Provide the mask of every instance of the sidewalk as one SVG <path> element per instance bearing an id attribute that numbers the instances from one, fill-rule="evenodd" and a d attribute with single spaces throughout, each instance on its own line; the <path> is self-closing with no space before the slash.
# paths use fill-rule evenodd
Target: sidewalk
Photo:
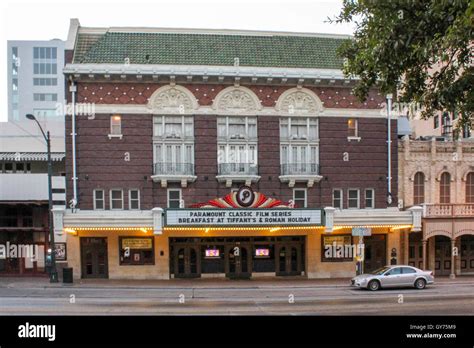
<path id="1" fill-rule="evenodd" d="M 166 288 L 170 289 L 177 288 L 197 288 L 201 289 L 210 288 L 315 288 L 332 288 L 349 287 L 350 282 L 350 278 L 312 279 L 297 278 L 293 277 L 277 278 L 264 278 L 245 280 L 232 280 L 223 278 L 215 279 L 181 279 L 159 280 L 122 280 L 100 279 L 85 279 L 75 280 L 73 284 L 54 283 L 50 283 L 48 278 L 31 278 L 9 277 L 0 277 L 0 288 L 54 288 L 69 287 L 92 288 L 117 288 L 128 289 L 139 288 L 143 289 Z M 455 279 L 451 279 L 448 277 L 439 277 L 435 278 L 435 284 L 443 285 L 450 284 L 472 284 L 474 289 L 474 276 L 460 276 Z"/>

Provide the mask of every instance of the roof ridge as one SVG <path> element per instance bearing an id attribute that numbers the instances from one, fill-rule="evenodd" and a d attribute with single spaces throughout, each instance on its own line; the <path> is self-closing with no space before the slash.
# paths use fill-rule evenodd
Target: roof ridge
<path id="1" fill-rule="evenodd" d="M 211 35 L 200 32 L 187 33 L 183 32 L 173 32 L 113 31 L 108 30 L 104 35 L 97 35 L 97 32 L 91 33 L 79 32 L 74 59 L 74 63 L 122 63 L 128 57 L 130 64 L 193 65 L 224 66 L 233 65 L 238 57 L 240 66 L 273 67 L 342 69 L 342 58 L 338 56 L 337 49 L 344 41 L 338 37 L 331 36 L 297 35 L 259 35 L 254 31 L 241 32 L 235 30 L 231 36 L 222 31 L 214 31 Z"/>

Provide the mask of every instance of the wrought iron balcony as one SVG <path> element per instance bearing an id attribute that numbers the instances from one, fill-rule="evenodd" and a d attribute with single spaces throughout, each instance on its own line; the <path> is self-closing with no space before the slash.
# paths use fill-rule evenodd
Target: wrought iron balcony
<path id="1" fill-rule="evenodd" d="M 164 162 L 154 163 L 154 175 L 183 175 L 190 176 L 194 175 L 194 163 L 182 163 Z"/>
<path id="2" fill-rule="evenodd" d="M 281 175 L 319 175 L 319 164 L 315 163 L 286 163 L 281 165 Z"/>
<path id="3" fill-rule="evenodd" d="M 258 175 L 258 167 L 256 164 L 250 163 L 219 163 L 218 166 L 218 175 Z"/>

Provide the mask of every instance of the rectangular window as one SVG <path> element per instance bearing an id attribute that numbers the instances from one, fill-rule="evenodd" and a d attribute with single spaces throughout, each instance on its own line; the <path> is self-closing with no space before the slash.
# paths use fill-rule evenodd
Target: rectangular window
<path id="1" fill-rule="evenodd" d="M 293 198 L 295 205 L 296 208 L 306 208 L 307 206 L 307 193 L 306 189 L 293 189 Z"/>
<path id="2" fill-rule="evenodd" d="M 57 73 L 57 64 L 55 63 L 49 63 L 39 62 L 41 63 L 36 62 L 34 63 L 33 64 L 33 70 L 34 74 L 39 75 L 56 75 Z"/>
<path id="3" fill-rule="evenodd" d="M 120 265 L 154 265 L 154 237 L 119 237 L 120 261 Z"/>
<path id="4" fill-rule="evenodd" d="M 33 80 L 33 84 L 36 86 L 57 86 L 57 78 L 34 78 Z"/>
<path id="5" fill-rule="evenodd" d="M 375 208 L 375 198 L 374 189 L 366 189 L 365 192 L 365 208 Z"/>
<path id="6" fill-rule="evenodd" d="M 230 116 L 228 117 L 217 117 L 217 124 L 218 138 L 223 139 L 236 140 L 255 139 L 256 141 L 257 135 L 257 117 L 240 117 Z"/>
<path id="7" fill-rule="evenodd" d="M 313 141 L 318 139 L 318 118 L 313 118 L 292 117 L 288 118 L 280 118 L 280 141 Z"/>
<path id="8" fill-rule="evenodd" d="M 129 209 L 132 210 L 140 210 L 140 191 L 137 189 L 132 189 L 130 190 L 129 191 Z"/>
<path id="9" fill-rule="evenodd" d="M 114 115 L 112 116 L 111 117 L 111 135 L 122 135 L 121 126 L 121 116 L 119 115 Z"/>
<path id="10" fill-rule="evenodd" d="M 433 117 L 434 125 L 434 129 L 437 129 L 439 126 L 439 116 L 437 115 Z"/>
<path id="11" fill-rule="evenodd" d="M 123 190 L 119 189 L 113 189 L 111 190 L 110 191 L 110 206 L 112 210 L 123 210 Z"/>
<path id="12" fill-rule="evenodd" d="M 168 192 L 168 208 L 180 208 L 181 194 L 181 190 L 179 189 L 169 189 Z"/>
<path id="13" fill-rule="evenodd" d="M 57 101 L 57 94 L 45 93 L 34 93 L 33 96 L 34 101 L 47 101 L 45 102 Z"/>
<path id="14" fill-rule="evenodd" d="M 24 163 L 16 163 L 16 173 L 24 173 L 25 168 Z"/>
<path id="15" fill-rule="evenodd" d="M 353 118 L 349 119 L 348 120 L 347 124 L 348 128 L 348 137 L 358 137 L 358 121 L 355 119 L 351 119 Z"/>
<path id="16" fill-rule="evenodd" d="M 94 210 L 104 210 L 105 208 L 105 203 L 104 190 L 94 190 Z"/>
<path id="17" fill-rule="evenodd" d="M 317 118 L 288 117 L 280 118 L 280 151 L 281 175 L 311 175 L 318 174 L 319 170 L 318 164 L 319 160 L 318 120 Z"/>
<path id="18" fill-rule="evenodd" d="M 252 144 L 238 144 L 230 143 L 232 144 L 219 145 L 218 150 L 218 163 L 229 163 L 234 165 L 243 164 L 257 164 L 257 146 Z"/>
<path id="19" fill-rule="evenodd" d="M 174 139 L 193 139 L 194 133 L 193 116 L 155 116 L 153 120 L 154 124 L 154 137 L 171 140 Z"/>
<path id="20" fill-rule="evenodd" d="M 5 163 L 4 166 L 4 172 L 7 173 L 13 173 L 14 169 L 13 163 Z"/>
<path id="21" fill-rule="evenodd" d="M 340 189 L 334 189 L 333 192 L 333 207 L 339 209 L 343 209 L 343 191 Z"/>
<path id="22" fill-rule="evenodd" d="M 356 250 L 353 245 L 351 235 L 334 235 L 330 236 L 322 236 L 322 247 L 321 258 L 322 262 L 342 262 L 353 261 L 353 259 L 356 255 Z"/>
<path id="23" fill-rule="evenodd" d="M 359 209 L 360 205 L 359 198 L 359 190 L 357 189 L 349 189 L 348 192 L 348 208 L 351 209 Z"/>

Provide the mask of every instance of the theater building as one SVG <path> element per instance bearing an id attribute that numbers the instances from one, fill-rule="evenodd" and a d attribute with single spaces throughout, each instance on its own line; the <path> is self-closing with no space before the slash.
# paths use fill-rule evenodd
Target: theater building
<path id="1" fill-rule="evenodd" d="M 436 275 L 448 275 L 453 278 L 457 275 L 474 274 L 474 141 L 470 139 L 464 139 L 456 141 L 420 140 L 411 140 L 407 137 L 399 142 L 400 168 L 399 166 L 400 198 L 406 207 L 417 205 L 423 207 L 422 231 L 410 233 L 408 256 L 409 263 L 418 267 L 434 270 Z"/>
<path id="2" fill-rule="evenodd" d="M 365 265 L 368 270 L 390 263 L 403 263 L 409 232 L 421 229 L 421 207 L 401 212 L 397 206 L 398 175 L 388 180 L 390 169 L 396 174 L 398 159 L 396 142 L 387 143 L 388 129 L 387 114 L 383 110 L 385 97 L 373 89 L 366 101 L 360 102 L 350 93 L 355 81 L 342 76 L 342 61 L 335 52 L 346 36 L 268 32 L 133 28 L 85 28 L 72 19 L 66 47 L 67 98 L 72 110 L 66 121 L 67 197 L 72 204 L 67 210 L 55 209 L 55 232 L 67 235 L 68 262 L 77 278 L 99 277 L 104 278 L 163 279 L 186 277 L 214 277 L 245 278 L 263 276 L 297 276 L 311 278 L 353 276 L 357 257 L 349 252 L 363 234 L 366 247 Z M 90 103 L 94 105 L 94 117 L 80 115 L 80 106 Z M 396 140 L 397 122 L 391 121 L 391 137 Z"/>

